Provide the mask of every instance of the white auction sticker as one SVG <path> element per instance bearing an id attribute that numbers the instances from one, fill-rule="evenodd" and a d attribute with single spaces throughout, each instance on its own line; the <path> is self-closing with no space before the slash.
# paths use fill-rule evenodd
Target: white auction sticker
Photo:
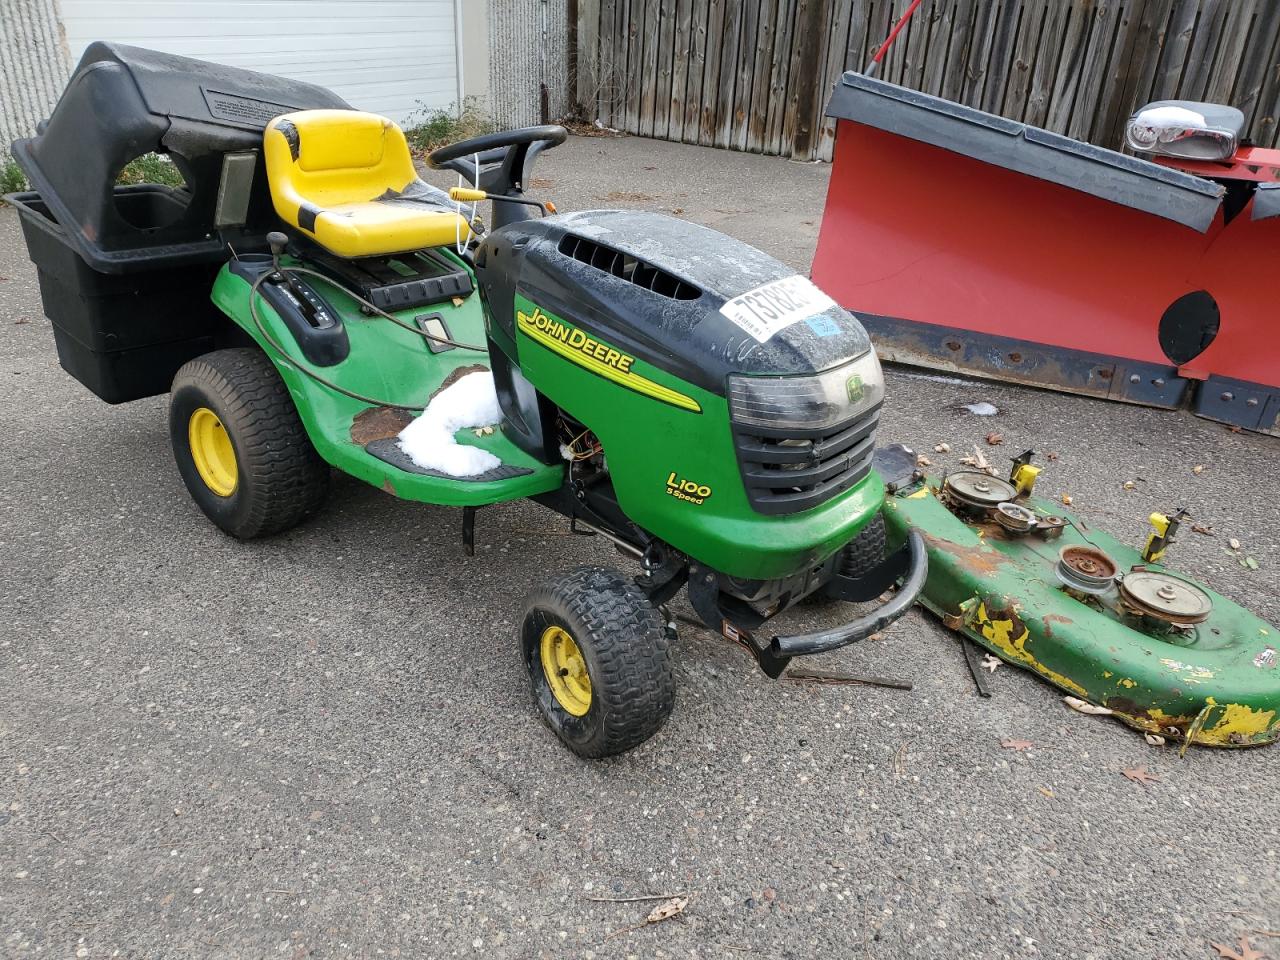
<path id="1" fill-rule="evenodd" d="M 720 312 L 760 343 L 767 342 L 774 334 L 788 326 L 835 306 L 835 302 L 806 278 L 797 274 L 773 281 L 730 299 L 720 308 Z"/>

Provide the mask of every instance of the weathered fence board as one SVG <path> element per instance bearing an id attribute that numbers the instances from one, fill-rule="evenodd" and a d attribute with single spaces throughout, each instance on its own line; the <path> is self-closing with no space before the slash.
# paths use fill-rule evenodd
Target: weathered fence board
<path id="1" fill-rule="evenodd" d="M 1231 103 L 1246 112 L 1251 139 L 1264 146 L 1276 146 L 1280 111 L 1280 0 L 924 0 L 880 65 L 881 78 L 1110 147 L 1119 147 L 1125 121 L 1135 107 L 1149 100 L 1178 98 Z M 581 108 L 611 126 L 642 135 L 806 159 L 831 157 L 834 129 L 822 114 L 831 86 L 845 69 L 862 70 L 911 0 L 578 0 L 576 97 Z"/>

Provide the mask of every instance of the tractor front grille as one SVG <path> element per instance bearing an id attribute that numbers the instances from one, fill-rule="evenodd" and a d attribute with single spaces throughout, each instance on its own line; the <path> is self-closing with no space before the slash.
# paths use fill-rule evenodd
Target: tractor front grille
<path id="1" fill-rule="evenodd" d="M 792 425 L 776 428 L 734 423 L 734 440 L 747 496 L 754 509 L 765 514 L 789 514 L 813 508 L 847 490 L 865 477 L 870 471 L 880 410 L 878 406 L 821 430 L 808 430 Z"/>

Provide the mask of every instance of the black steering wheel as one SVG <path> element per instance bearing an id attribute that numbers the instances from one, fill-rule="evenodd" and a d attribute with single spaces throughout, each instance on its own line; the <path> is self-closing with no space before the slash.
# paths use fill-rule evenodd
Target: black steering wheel
<path id="1" fill-rule="evenodd" d="M 428 155 L 427 162 L 432 168 L 452 170 L 459 173 L 469 185 L 479 182 L 480 188 L 494 194 L 513 195 L 521 193 L 531 175 L 534 158 L 542 151 L 564 143 L 569 133 L 561 125 L 541 125 L 483 135 L 438 148 Z"/>
<path id="2" fill-rule="evenodd" d="M 543 142 L 547 145 L 544 149 L 563 143 L 567 137 L 567 130 L 561 125 L 542 125 L 482 135 L 438 148 L 430 153 L 427 159 L 430 166 L 437 169 L 444 168 L 451 161 L 479 153 L 483 154 L 497 149 Z"/>

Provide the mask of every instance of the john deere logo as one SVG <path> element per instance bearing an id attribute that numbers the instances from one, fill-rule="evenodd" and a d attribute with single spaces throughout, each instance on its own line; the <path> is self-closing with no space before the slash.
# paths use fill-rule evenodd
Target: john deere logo
<path id="1" fill-rule="evenodd" d="M 846 382 L 846 387 L 849 400 L 852 403 L 858 403 L 863 399 L 864 393 L 864 387 L 861 375 L 852 375 Z"/>

